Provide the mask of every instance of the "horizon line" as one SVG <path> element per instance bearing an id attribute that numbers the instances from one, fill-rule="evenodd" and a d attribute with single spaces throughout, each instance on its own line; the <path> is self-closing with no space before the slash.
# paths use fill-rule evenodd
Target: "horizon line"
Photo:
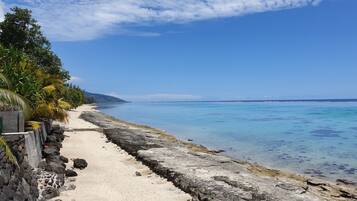
<path id="1" fill-rule="evenodd" d="M 149 101 L 151 100 L 145 101 L 128 101 L 131 102 L 357 102 L 357 98 L 329 98 L 323 99 L 319 98 L 321 99 L 250 99 L 246 99 L 238 100 L 240 99 L 224 100 L 165 100 Z"/>

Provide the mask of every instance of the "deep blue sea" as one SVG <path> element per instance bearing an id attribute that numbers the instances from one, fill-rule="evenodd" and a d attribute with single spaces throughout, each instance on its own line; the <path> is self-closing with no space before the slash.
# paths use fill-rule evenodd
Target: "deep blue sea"
<path id="1" fill-rule="evenodd" d="M 194 143 L 201 144 L 213 149 L 224 149 L 227 155 L 236 158 L 258 163 L 273 168 L 288 170 L 316 177 L 323 177 L 330 180 L 342 178 L 357 182 L 357 102 L 229 102 L 158 102 L 156 103 L 130 103 L 111 105 L 100 105 L 99 109 L 103 112 L 118 118 L 135 123 L 144 124 L 163 129 L 183 140 L 192 139 Z"/>

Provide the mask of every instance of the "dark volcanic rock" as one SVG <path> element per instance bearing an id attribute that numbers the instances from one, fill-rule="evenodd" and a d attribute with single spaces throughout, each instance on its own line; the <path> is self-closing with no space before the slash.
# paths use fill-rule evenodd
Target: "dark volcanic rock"
<path id="1" fill-rule="evenodd" d="M 106 129 L 105 133 L 110 140 L 121 147 L 124 146 L 126 151 L 135 156 L 137 155 L 137 151 L 142 150 L 147 150 L 153 148 L 158 148 L 162 147 L 160 145 L 151 143 L 146 140 L 145 136 L 139 135 L 133 135 L 132 132 L 126 129 L 117 128 L 115 129 Z M 120 132 L 121 137 L 120 138 L 116 137 L 118 132 Z M 130 146 L 126 146 L 129 145 L 130 143 Z"/>
<path id="2" fill-rule="evenodd" d="M 24 157 L 26 154 L 23 149 L 24 145 L 23 136 L 6 136 L 7 142 L 11 149 L 13 153 L 17 158 L 17 165 L 12 162 L 7 158 L 5 153 L 3 147 L 0 147 L 0 201 L 8 201 L 12 200 L 21 201 L 35 201 L 37 198 L 39 193 L 37 187 L 37 182 L 36 177 L 31 167 L 25 159 Z"/>
<path id="3" fill-rule="evenodd" d="M 60 156 L 59 159 L 65 163 L 68 163 L 69 161 L 69 159 L 63 156 Z"/>
<path id="4" fill-rule="evenodd" d="M 74 159 L 73 162 L 73 166 L 74 168 L 83 169 L 87 167 L 88 166 L 88 162 L 87 164 L 86 160 L 82 159 Z"/>
<path id="5" fill-rule="evenodd" d="M 49 135 L 47 138 L 47 142 L 57 143 L 58 141 L 57 142 L 57 137 L 54 135 Z"/>
<path id="6" fill-rule="evenodd" d="M 45 170 L 50 172 L 54 172 L 58 174 L 64 174 L 65 172 L 65 167 L 63 163 L 59 162 L 51 161 L 52 162 L 47 162 L 46 167 L 45 165 Z"/>
<path id="7" fill-rule="evenodd" d="M 43 198 L 48 199 L 49 199 L 59 196 L 59 190 L 51 186 L 47 186 L 49 187 L 45 187 L 45 189 L 42 193 Z"/>
<path id="8" fill-rule="evenodd" d="M 59 155 L 60 153 L 59 154 L 59 150 L 58 148 L 53 146 L 48 146 L 50 147 L 45 147 L 43 150 L 43 155 L 45 158 L 52 155 L 52 156 L 55 155 Z"/>
<path id="9" fill-rule="evenodd" d="M 75 171 L 67 169 L 65 172 L 65 176 L 68 177 L 74 177 L 79 175 L 75 172 Z"/>

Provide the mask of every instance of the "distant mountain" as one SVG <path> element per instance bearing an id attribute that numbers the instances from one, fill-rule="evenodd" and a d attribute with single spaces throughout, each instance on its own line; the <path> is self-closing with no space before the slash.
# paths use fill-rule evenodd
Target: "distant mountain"
<path id="1" fill-rule="evenodd" d="M 89 103 L 125 103 L 128 102 L 124 100 L 116 97 L 102 94 L 92 93 L 86 91 L 84 92 L 85 94 L 86 102 Z"/>

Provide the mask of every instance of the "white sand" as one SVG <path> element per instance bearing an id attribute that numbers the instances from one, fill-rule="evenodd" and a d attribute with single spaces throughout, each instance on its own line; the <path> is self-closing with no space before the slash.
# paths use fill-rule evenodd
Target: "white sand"
<path id="1" fill-rule="evenodd" d="M 62 192 L 60 197 L 57 197 L 52 200 L 60 199 L 64 201 L 158 201 L 184 201 L 191 200 L 191 197 L 177 188 L 171 183 L 155 174 L 119 147 L 111 143 L 106 143 L 106 138 L 104 134 L 94 131 L 77 131 L 73 132 L 65 132 L 66 137 L 63 143 L 63 149 L 61 149 L 61 154 L 71 159 L 76 158 L 84 158 L 89 164 L 87 168 L 83 170 L 74 169 L 78 174 L 74 183 L 77 189 Z M 75 111 L 68 112 L 70 116 L 69 123 L 65 126 L 70 129 L 87 128 L 96 128 L 96 126 L 90 123 L 78 118 L 82 111 L 94 110 L 92 106 L 85 105 L 80 107 Z M 67 165 L 68 168 L 71 168 L 73 164 L 71 160 Z M 136 176 L 135 171 L 141 172 L 142 176 Z"/>

